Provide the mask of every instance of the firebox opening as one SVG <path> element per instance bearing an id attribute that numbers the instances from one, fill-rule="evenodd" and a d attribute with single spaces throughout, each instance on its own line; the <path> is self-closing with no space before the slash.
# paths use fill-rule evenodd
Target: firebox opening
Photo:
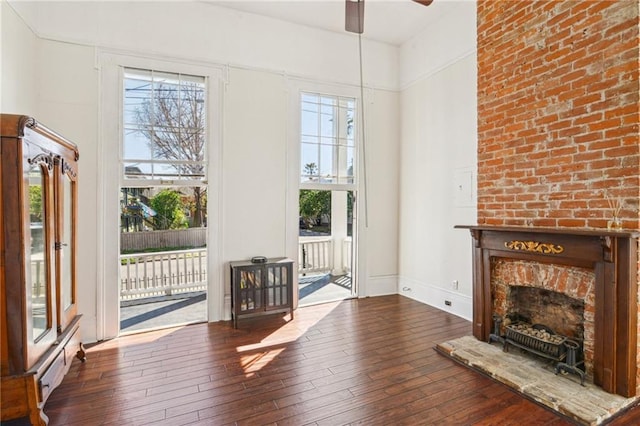
<path id="1" fill-rule="evenodd" d="M 508 286 L 506 325 L 510 322 L 522 321 L 532 324 L 542 324 L 551 329 L 555 332 L 577 342 L 582 346 L 584 339 L 584 315 L 585 305 L 584 301 L 575 299 L 561 293 L 545 289 L 523 286 Z"/>

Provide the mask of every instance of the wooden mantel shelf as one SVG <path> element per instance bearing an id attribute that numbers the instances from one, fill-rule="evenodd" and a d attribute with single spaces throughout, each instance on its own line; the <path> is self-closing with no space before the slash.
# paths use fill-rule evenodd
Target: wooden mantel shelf
<path id="1" fill-rule="evenodd" d="M 481 225 L 457 225 L 453 228 L 460 229 L 464 229 L 486 231 L 511 232 L 518 232 L 537 233 L 566 235 L 587 236 L 600 236 L 619 237 L 636 238 L 640 237 L 640 231 L 636 230 L 615 230 L 588 228 L 556 228 L 534 227 L 501 226 Z"/>
<path id="2" fill-rule="evenodd" d="M 521 227 L 506 227 L 471 225 L 458 225 L 458 229 L 469 229 L 473 238 L 473 333 L 478 340 L 488 341 L 492 325 L 491 258 L 506 258 L 594 269 L 595 277 L 594 363 L 594 383 L 608 392 L 630 397 L 636 396 L 637 359 L 638 285 L 637 280 L 638 254 L 638 239 L 640 232 L 633 230 L 616 231 L 592 229 Z"/>

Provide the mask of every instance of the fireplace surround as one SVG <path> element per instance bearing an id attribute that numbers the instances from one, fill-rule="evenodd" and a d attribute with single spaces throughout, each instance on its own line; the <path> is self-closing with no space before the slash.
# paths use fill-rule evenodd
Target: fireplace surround
<path id="1" fill-rule="evenodd" d="M 544 228 L 480 226 L 456 226 L 470 230 L 473 240 L 473 334 L 479 340 L 488 341 L 492 331 L 494 306 L 491 289 L 492 265 L 495 259 L 510 259 L 572 267 L 585 268 L 594 272 L 593 291 L 593 331 L 592 342 L 585 342 L 585 347 L 592 347 L 593 382 L 605 391 L 627 397 L 635 397 L 637 390 L 638 359 L 637 340 L 638 329 L 637 240 L 639 232 L 618 231 Z"/>

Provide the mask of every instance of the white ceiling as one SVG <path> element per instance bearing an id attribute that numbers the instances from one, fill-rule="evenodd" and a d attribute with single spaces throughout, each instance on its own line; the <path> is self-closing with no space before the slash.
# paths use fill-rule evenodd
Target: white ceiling
<path id="1" fill-rule="evenodd" d="M 438 19 L 454 7 L 455 3 L 466 0 L 434 0 L 432 4 L 426 7 L 411 0 L 366 0 L 363 37 L 369 39 L 396 45 L 400 45 L 429 26 L 431 22 Z M 201 0 L 207 3 L 265 16 L 285 21 L 336 32 L 344 33 L 345 0 Z"/>

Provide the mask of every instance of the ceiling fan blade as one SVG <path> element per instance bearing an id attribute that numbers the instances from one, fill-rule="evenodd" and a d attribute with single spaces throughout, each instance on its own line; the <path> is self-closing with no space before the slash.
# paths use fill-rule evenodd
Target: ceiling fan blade
<path id="1" fill-rule="evenodd" d="M 425 6 L 429 6 L 433 1 L 434 0 L 412 0 L 420 4 Z"/>
<path id="2" fill-rule="evenodd" d="M 362 34 L 364 29 L 364 0 L 345 0 L 345 27 L 346 31 L 353 32 L 353 33 Z"/>

